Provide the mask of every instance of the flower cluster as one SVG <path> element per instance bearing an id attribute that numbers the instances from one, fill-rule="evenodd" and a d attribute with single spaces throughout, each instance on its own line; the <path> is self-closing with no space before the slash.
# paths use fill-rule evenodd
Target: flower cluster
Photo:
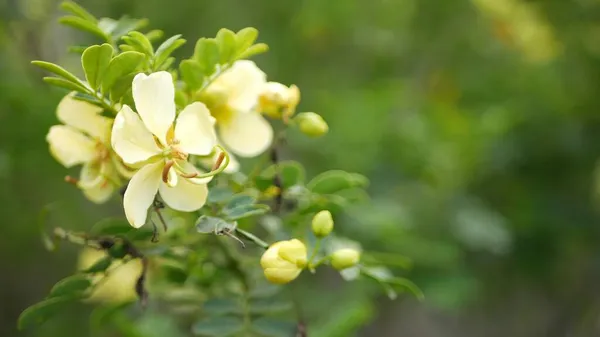
<path id="1" fill-rule="evenodd" d="M 251 61 L 241 60 L 236 62 L 213 81 L 208 87 L 194 95 L 196 99 L 178 112 L 175 104 L 176 84 L 170 72 L 139 73 L 132 80 L 131 91 L 135 109 L 127 105 L 113 107 L 118 112 L 114 119 L 103 115 L 103 108 L 78 99 L 74 92 L 67 95 L 58 106 L 57 117 L 64 125 L 53 126 L 47 136 L 51 153 L 66 168 L 82 164 L 80 179 L 68 176 L 66 180 L 78 186 L 90 200 L 99 203 L 105 202 L 124 181 L 129 180 L 123 202 L 126 217 L 132 226 L 138 228 L 146 224 L 148 211 L 158 195 L 163 202 L 172 209 L 187 212 L 198 210 L 206 203 L 208 192 L 207 184 L 219 171 L 234 172 L 239 169 L 239 163 L 228 151 L 242 157 L 255 157 L 266 151 L 272 145 L 274 132 L 271 125 L 262 114 L 287 121 L 294 113 L 299 100 L 299 91 L 296 86 L 286 87 L 279 83 L 266 81 L 266 74 Z M 195 162 L 214 163 L 209 173 L 195 166 Z"/>

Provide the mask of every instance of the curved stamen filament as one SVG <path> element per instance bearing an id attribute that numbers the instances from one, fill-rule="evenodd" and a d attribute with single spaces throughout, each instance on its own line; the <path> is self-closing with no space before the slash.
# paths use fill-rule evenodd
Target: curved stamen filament
<path id="1" fill-rule="evenodd" d="M 213 169 L 209 172 L 202 174 L 198 172 L 190 172 L 192 173 L 185 172 L 183 168 L 179 164 L 175 162 L 175 166 L 177 167 L 180 176 L 184 178 L 195 178 L 199 179 L 208 178 L 212 177 L 224 171 L 224 170 L 228 165 L 230 161 L 230 157 L 226 151 L 219 145 L 215 145 L 221 152 L 217 160 L 216 164 Z M 163 176 L 164 178 L 164 171 Z"/>
<path id="2" fill-rule="evenodd" d="M 173 160 L 168 160 L 165 164 L 165 165 L 162 172 L 162 179 L 164 183 L 167 183 L 168 181 L 169 170 L 172 168 L 175 163 Z"/>

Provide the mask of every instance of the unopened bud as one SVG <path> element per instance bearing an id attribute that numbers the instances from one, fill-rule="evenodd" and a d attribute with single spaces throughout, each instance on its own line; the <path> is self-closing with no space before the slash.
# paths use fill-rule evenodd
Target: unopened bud
<path id="1" fill-rule="evenodd" d="M 319 115 L 313 112 L 305 112 L 297 115 L 294 120 L 296 121 L 301 132 L 311 137 L 320 137 L 328 132 L 328 126 L 325 120 Z"/>
<path id="2" fill-rule="evenodd" d="M 312 230 L 316 237 L 321 238 L 326 236 L 330 234 L 333 229 L 334 224 L 331 213 L 327 209 L 319 212 L 313 217 L 312 222 Z"/>
<path id="3" fill-rule="evenodd" d="M 355 266 L 360 260 L 360 252 L 354 249 L 344 248 L 345 249 L 340 249 L 334 252 L 331 256 L 331 264 L 335 269 L 340 270 Z"/>
<path id="4" fill-rule="evenodd" d="M 294 114 L 300 99 L 300 92 L 297 86 L 293 85 L 289 87 L 277 82 L 268 82 L 265 86 L 263 91 L 259 97 L 259 108 L 262 113 L 274 119 L 282 119 L 286 120 Z"/>

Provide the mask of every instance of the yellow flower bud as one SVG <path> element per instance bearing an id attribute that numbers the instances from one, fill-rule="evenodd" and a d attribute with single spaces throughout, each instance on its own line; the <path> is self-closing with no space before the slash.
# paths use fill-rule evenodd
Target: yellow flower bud
<path id="1" fill-rule="evenodd" d="M 313 112 L 304 112 L 295 117 L 295 121 L 296 121 L 301 132 L 311 137 L 320 137 L 328 132 L 328 126 L 325 120 L 319 115 Z"/>
<path id="2" fill-rule="evenodd" d="M 136 283 L 142 271 L 142 265 L 140 259 L 134 259 L 122 265 L 116 265 L 114 261 L 110 268 L 112 271 L 105 276 L 101 275 L 97 275 L 97 282 L 101 278 L 105 277 L 105 279 L 99 282 L 90 296 L 87 300 L 91 302 L 116 303 L 120 303 L 135 300 L 137 297 L 135 290 Z M 90 248 L 85 248 L 80 254 L 78 264 L 79 270 L 84 270 L 90 267 L 103 258 L 108 255 L 103 251 Z"/>
<path id="3" fill-rule="evenodd" d="M 260 262 L 264 272 L 265 277 L 271 282 L 277 284 L 286 284 L 297 278 L 307 263 L 307 253 L 306 246 L 300 241 L 296 239 L 285 241 L 280 241 L 271 245 L 263 255 Z"/>
<path id="4" fill-rule="evenodd" d="M 360 252 L 355 249 L 346 248 L 340 249 L 334 252 L 331 256 L 331 265 L 338 270 L 342 270 L 354 266 L 359 262 L 360 258 Z"/>
<path id="5" fill-rule="evenodd" d="M 312 230 L 316 237 L 321 238 L 326 236 L 330 234 L 333 229 L 334 224 L 331 213 L 327 209 L 319 212 L 313 217 L 312 222 Z"/>
<path id="6" fill-rule="evenodd" d="M 287 119 L 293 115 L 300 99 L 300 92 L 298 87 L 294 85 L 287 87 L 281 83 L 273 82 L 267 82 L 265 87 L 259 98 L 259 110 L 264 114 L 275 119 Z"/>

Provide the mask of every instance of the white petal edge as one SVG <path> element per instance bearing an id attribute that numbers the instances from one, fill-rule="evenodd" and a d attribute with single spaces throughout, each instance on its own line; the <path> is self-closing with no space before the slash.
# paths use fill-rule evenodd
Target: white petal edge
<path id="1" fill-rule="evenodd" d="M 161 161 L 153 164 L 146 165 L 139 170 L 132 178 L 129 183 L 124 195 L 124 209 L 126 217 L 130 224 L 135 228 L 139 228 L 145 224 L 149 207 L 151 206 L 155 198 L 161 180 L 162 170 L 165 163 Z"/>
<path id="2" fill-rule="evenodd" d="M 255 112 L 249 113 L 235 113 L 227 124 L 222 124 L 219 129 L 219 135 L 226 147 L 236 154 L 242 157 L 254 157 L 262 153 L 271 145 L 273 138 L 273 131 L 272 127 L 266 119 L 259 113 Z"/>
<path id="3" fill-rule="evenodd" d="M 178 147 L 185 152 L 189 154 L 200 155 L 204 156 L 210 154 L 216 144 L 216 135 L 214 127 L 215 119 L 211 116 L 207 107 L 202 102 L 195 102 L 185 107 L 179 114 L 174 131 L 175 139 L 179 141 Z"/>
<path id="4" fill-rule="evenodd" d="M 129 106 L 124 105 L 117 115 L 113 124 L 111 140 L 112 146 L 114 150 L 122 159 L 127 164 L 133 164 L 144 161 L 155 155 L 160 153 L 161 151 L 150 132 L 145 126 L 138 114 L 134 113 Z"/>
<path id="5" fill-rule="evenodd" d="M 73 97 L 75 93 L 74 92 L 65 96 L 59 103 L 56 111 L 58 119 L 65 124 L 79 130 L 100 141 L 108 145 L 111 126 L 112 124 L 112 119 L 100 115 L 103 109 L 90 103 L 78 100 Z"/>
<path id="6" fill-rule="evenodd" d="M 50 151 L 57 161 L 67 168 L 94 160 L 97 155 L 96 147 L 96 143 L 88 137 L 77 130 L 67 126 L 61 125 L 57 125 L 51 127 L 46 137 L 46 139 L 50 146 Z"/>
<path id="7" fill-rule="evenodd" d="M 180 178 L 176 186 L 170 187 L 161 181 L 159 188 L 159 192 L 161 197 L 166 204 L 173 209 L 185 212 L 191 212 L 199 209 L 206 203 L 208 192 L 207 184 L 193 184 L 184 178 Z"/>
<path id="8" fill-rule="evenodd" d="M 266 83 L 266 74 L 251 61 L 247 60 L 242 60 L 234 63 L 232 67 L 216 79 L 215 85 L 222 88 L 226 88 L 228 96 L 228 105 L 233 109 L 239 112 L 250 112 L 257 104 L 259 96 L 262 92 Z"/>
<path id="9" fill-rule="evenodd" d="M 165 71 L 161 71 L 148 75 L 141 73 L 135 76 L 133 80 L 132 87 L 133 98 L 135 102 L 136 109 L 147 128 L 151 132 L 166 146 L 166 136 L 169 129 L 172 125 L 175 118 L 175 92 L 172 75 Z"/>

